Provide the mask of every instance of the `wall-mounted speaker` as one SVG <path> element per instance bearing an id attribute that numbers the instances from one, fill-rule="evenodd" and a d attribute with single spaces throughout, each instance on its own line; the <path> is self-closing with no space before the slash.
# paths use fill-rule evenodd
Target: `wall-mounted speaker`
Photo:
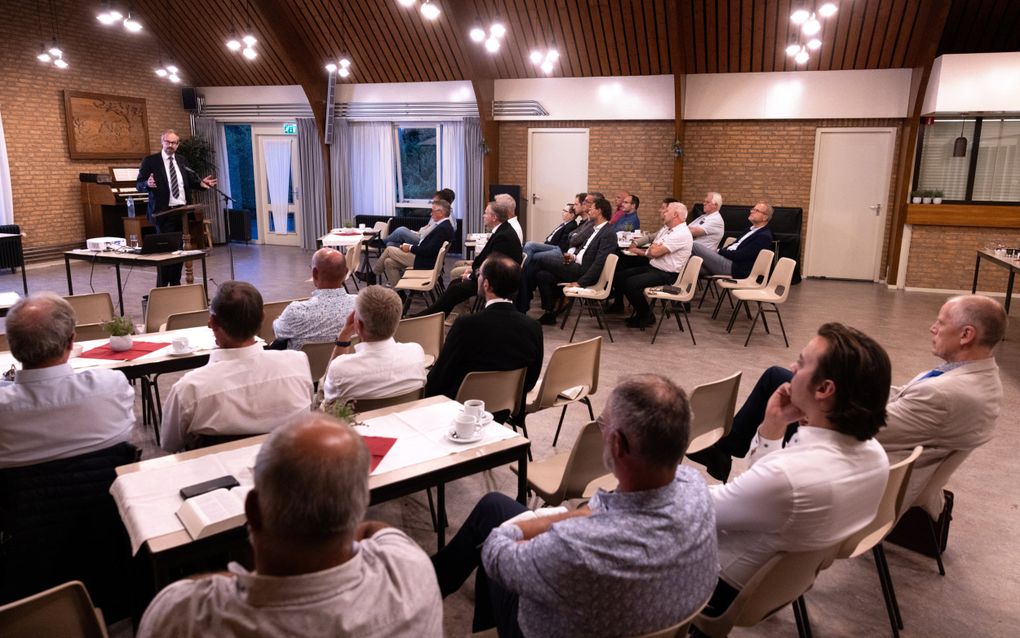
<path id="1" fill-rule="evenodd" d="M 188 111 L 194 112 L 198 111 L 198 97 L 196 91 L 193 87 L 182 87 L 181 91 L 182 101 L 182 108 Z"/>

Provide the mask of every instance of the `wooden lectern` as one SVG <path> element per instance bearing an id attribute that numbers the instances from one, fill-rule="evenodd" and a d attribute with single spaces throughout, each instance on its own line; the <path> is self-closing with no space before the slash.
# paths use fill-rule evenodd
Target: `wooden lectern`
<path id="1" fill-rule="evenodd" d="M 203 219 L 204 204 L 194 204 L 171 208 L 158 212 L 153 215 L 156 220 L 167 218 L 181 217 L 183 251 L 187 251 L 195 249 L 191 241 L 190 224 L 193 221 L 201 222 Z M 185 263 L 185 284 L 194 284 L 193 267 L 191 260 Z"/>

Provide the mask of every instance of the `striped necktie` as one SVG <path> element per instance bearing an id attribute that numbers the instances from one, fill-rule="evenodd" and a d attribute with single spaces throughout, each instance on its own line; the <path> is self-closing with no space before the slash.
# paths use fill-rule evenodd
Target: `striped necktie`
<path id="1" fill-rule="evenodd" d="M 175 155 L 169 155 L 169 170 L 171 189 L 172 196 L 176 199 L 180 199 L 180 192 L 177 171 L 175 163 Z"/>

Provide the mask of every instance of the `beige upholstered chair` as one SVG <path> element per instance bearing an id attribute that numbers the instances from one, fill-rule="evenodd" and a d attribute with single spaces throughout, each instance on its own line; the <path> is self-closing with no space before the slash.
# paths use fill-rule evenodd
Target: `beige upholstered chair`
<path id="1" fill-rule="evenodd" d="M 75 310 L 77 324 L 92 324 L 110 321 L 114 315 L 114 308 L 110 294 L 105 292 L 67 296 L 63 297 Z"/>
<path id="2" fill-rule="evenodd" d="M 728 434 L 732 426 L 735 410 L 735 406 L 742 372 L 738 372 L 725 378 L 712 382 L 696 386 L 689 396 L 692 413 L 691 431 L 687 454 L 704 450 Z"/>
<path id="3" fill-rule="evenodd" d="M 737 304 L 733 311 L 726 332 L 731 332 L 734 323 L 742 305 L 746 308 L 753 302 L 757 304 L 757 312 L 754 317 L 744 345 L 747 346 L 760 316 L 766 333 L 770 333 L 764 313 L 769 312 L 775 313 L 780 325 L 786 347 L 790 347 L 779 310 L 779 305 L 785 302 L 788 297 L 796 264 L 795 260 L 788 258 L 781 258 L 776 265 L 767 284 L 764 288 L 756 290 L 733 290 L 731 294 L 737 300 Z"/>
<path id="4" fill-rule="evenodd" d="M 591 421 L 583 427 L 570 451 L 528 464 L 527 471 L 527 481 L 529 486 L 548 506 L 556 506 L 567 500 L 582 497 L 588 485 L 594 480 L 607 474 L 602 455 L 602 438 L 597 421 Z M 518 472 L 516 465 L 511 465 L 511 471 Z"/>
<path id="5" fill-rule="evenodd" d="M 674 285 L 681 292 L 673 294 L 663 291 L 661 287 L 654 287 L 645 289 L 644 293 L 654 309 L 655 301 L 661 301 L 663 310 L 658 321 L 651 343 L 654 344 L 666 315 L 672 312 L 675 316 L 679 331 L 684 331 L 681 316 L 686 320 L 687 328 L 692 340 L 692 344 L 696 346 L 696 341 L 691 327 L 689 315 L 685 307 L 695 297 L 698 278 L 703 261 L 702 257 L 692 256 L 688 261 L 683 271 L 678 277 Z"/>
<path id="6" fill-rule="evenodd" d="M 712 315 L 712 319 L 717 319 L 723 300 L 731 295 L 731 291 L 737 289 L 752 290 L 764 288 L 767 284 L 772 264 L 775 257 L 775 251 L 764 249 L 759 252 L 749 275 L 741 279 L 733 279 L 726 276 L 714 275 L 710 279 L 714 281 L 719 291 L 717 302 Z M 732 307 L 732 298 L 730 302 Z"/>
<path id="7" fill-rule="evenodd" d="M 200 284 L 192 284 L 190 285 L 160 287 L 151 289 L 149 294 L 145 318 L 145 329 L 146 333 L 158 332 L 171 314 L 204 309 L 208 307 L 204 287 Z"/>
<path id="8" fill-rule="evenodd" d="M 168 316 L 165 325 L 165 330 L 169 331 L 189 328 L 204 327 L 208 325 L 209 317 L 209 313 L 208 309 L 203 309 L 186 312 L 175 313 Z"/>
<path id="9" fill-rule="evenodd" d="M 407 403 L 421 399 L 424 393 L 424 386 L 405 393 L 388 397 L 376 398 L 352 399 L 356 411 L 360 413 L 392 406 Z"/>
<path id="10" fill-rule="evenodd" d="M 427 366 L 431 366 L 439 356 L 444 340 L 444 317 L 442 312 L 426 316 L 402 319 L 399 323 L 394 337 L 395 341 L 402 343 L 417 343 L 422 346 L 425 353 Z"/>
<path id="11" fill-rule="evenodd" d="M 581 302 L 569 341 L 572 342 L 579 321 L 586 308 L 594 315 L 600 328 L 604 327 L 612 343 L 613 339 L 608 322 L 602 310 L 602 303 L 609 297 L 619 256 L 610 253 L 607 257 L 598 281 L 591 287 L 576 290 L 570 289 L 564 289 L 564 296 L 570 301 L 560 327 L 564 329 L 572 309 L 577 299 Z"/>
<path id="12" fill-rule="evenodd" d="M 442 275 L 446 253 L 450 242 L 444 242 L 439 251 L 433 268 L 429 271 L 430 275 L 426 277 L 419 277 L 420 271 L 409 270 L 405 271 L 404 276 L 394 285 L 394 289 L 406 293 L 404 308 L 404 315 L 408 311 L 412 299 L 415 294 L 421 295 L 428 303 L 429 299 L 434 302 L 437 298 L 437 289 Z"/>
<path id="13" fill-rule="evenodd" d="M 104 638 L 108 636 L 101 612 L 95 608 L 82 581 L 72 581 L 0 607 L 0 636 L 7 638 L 35 638 L 49 636 L 64 638 Z"/>

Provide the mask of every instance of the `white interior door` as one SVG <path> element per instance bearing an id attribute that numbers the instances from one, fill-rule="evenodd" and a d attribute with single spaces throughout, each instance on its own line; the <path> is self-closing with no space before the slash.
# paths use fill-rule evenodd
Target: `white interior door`
<path id="1" fill-rule="evenodd" d="M 587 190 L 589 137 L 589 129 L 562 129 L 541 128 L 529 130 L 528 163 L 528 184 L 530 202 L 527 213 L 527 240 L 543 242 L 546 235 L 562 221 L 561 212 L 564 205 L 573 202 L 576 194 Z"/>
<path id="2" fill-rule="evenodd" d="M 880 275 L 881 251 L 889 193 L 896 132 L 894 128 L 822 128 L 817 130 L 804 271 L 809 276 L 878 281 Z"/>
<path id="3" fill-rule="evenodd" d="M 300 246 L 301 218 L 298 185 L 300 172 L 296 136 L 256 134 L 255 176 L 259 243 L 278 245 Z"/>

